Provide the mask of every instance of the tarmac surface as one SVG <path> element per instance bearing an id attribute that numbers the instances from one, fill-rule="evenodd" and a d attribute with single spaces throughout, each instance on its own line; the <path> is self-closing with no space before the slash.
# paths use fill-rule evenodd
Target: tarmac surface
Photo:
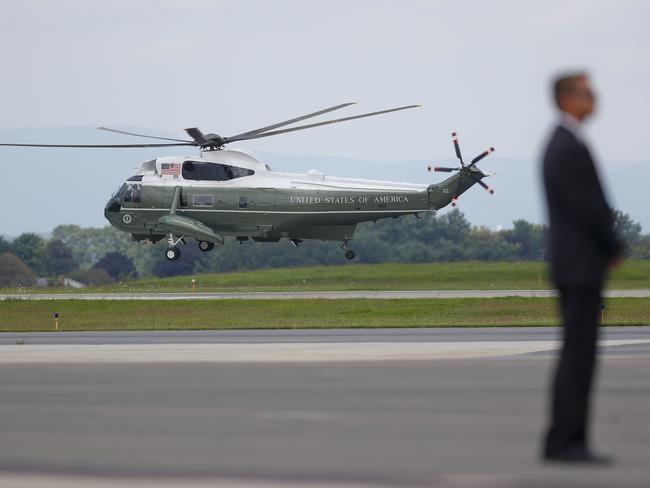
<path id="1" fill-rule="evenodd" d="M 7 300 L 182 300 L 225 300 L 229 299 L 254 300 L 318 299 L 430 299 L 475 298 L 523 297 L 547 298 L 557 296 L 557 292 L 553 290 L 408 290 L 404 291 L 344 291 L 300 292 L 238 292 L 216 293 L 87 293 L 33 294 L 29 293 L 17 294 L 0 294 L 0 301 Z M 603 295 L 608 298 L 650 298 L 650 289 L 623 289 L 621 290 L 606 290 Z"/>
<path id="2" fill-rule="evenodd" d="M 557 328 L 424 329 L 142 332 L 0 334 L 0 486 L 168 486 L 257 488 L 262 486 L 315 487 L 421 486 L 438 487 L 610 487 L 647 486 L 650 479 L 650 327 L 614 327 L 601 330 L 601 366 L 596 388 L 594 416 L 594 444 L 615 455 L 617 462 L 612 468 L 583 468 L 540 464 L 538 460 L 539 442 L 544 426 L 548 380 L 557 348 Z"/>

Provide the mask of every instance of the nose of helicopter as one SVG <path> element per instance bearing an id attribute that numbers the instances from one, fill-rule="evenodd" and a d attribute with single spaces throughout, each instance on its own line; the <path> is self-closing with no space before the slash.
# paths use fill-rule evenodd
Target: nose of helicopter
<path id="1" fill-rule="evenodd" d="M 118 218 L 121 207 L 120 202 L 126 186 L 124 183 L 111 196 L 105 206 L 104 211 L 105 218 L 112 223 Z"/>
<path id="2" fill-rule="evenodd" d="M 121 209 L 121 206 L 119 202 L 119 199 L 114 196 L 112 196 L 109 200 L 105 206 L 104 211 L 105 218 L 113 225 L 119 218 L 119 213 Z"/>

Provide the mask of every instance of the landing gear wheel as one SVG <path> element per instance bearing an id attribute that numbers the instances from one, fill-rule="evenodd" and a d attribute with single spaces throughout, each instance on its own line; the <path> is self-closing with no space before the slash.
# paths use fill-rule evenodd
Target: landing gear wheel
<path id="1" fill-rule="evenodd" d="M 170 261 L 175 261 L 179 259 L 181 253 L 179 248 L 174 246 L 167 249 L 165 253 L 165 257 Z"/>
<path id="2" fill-rule="evenodd" d="M 356 257 L 356 253 L 351 249 L 347 249 L 344 254 L 346 259 L 351 260 L 352 260 Z"/>
<path id="3" fill-rule="evenodd" d="M 206 252 L 211 251 L 214 247 L 214 243 L 206 241 L 199 241 L 198 246 L 201 251 Z"/>

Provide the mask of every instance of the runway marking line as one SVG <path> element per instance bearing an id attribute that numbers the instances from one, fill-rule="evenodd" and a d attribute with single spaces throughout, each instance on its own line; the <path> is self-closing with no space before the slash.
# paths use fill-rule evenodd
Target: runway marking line
<path id="1" fill-rule="evenodd" d="M 510 356 L 558 349 L 559 341 L 479 341 L 457 342 L 411 342 L 321 343 L 294 343 L 246 344 L 236 343 L 188 344 L 131 344 L 97 345 L 78 344 L 62 345 L 0 345 L 0 364 L 60 363 L 286 363 L 380 361 L 403 361 L 449 359 L 473 359 Z M 604 340 L 599 343 L 600 347 L 648 344 L 650 340 L 632 339 L 628 340 Z"/>
<path id="2" fill-rule="evenodd" d="M 359 483 L 332 483 L 313 481 L 292 481 L 228 479 L 221 478 L 209 479 L 198 479 L 188 478 L 172 479 L 157 477 L 98 477 L 79 475 L 43 474 L 17 474 L 0 472 L 0 486 L 9 486 L 15 488 L 112 488 L 118 486 L 125 488 L 150 488 L 154 486 L 162 488 L 369 488 L 376 485 L 371 485 Z"/>
<path id="3" fill-rule="evenodd" d="M 441 299 L 466 298 L 504 298 L 513 297 L 536 298 L 550 298 L 558 296 L 556 290 L 533 289 L 535 290 L 390 290 L 368 291 L 359 290 L 343 291 L 264 292 L 220 292 L 188 293 L 174 292 L 152 293 L 88 293 L 0 294 L 0 300 L 144 300 L 274 300 L 297 299 Z M 604 296 L 608 298 L 645 298 L 650 297 L 650 289 L 616 289 L 604 291 Z"/>

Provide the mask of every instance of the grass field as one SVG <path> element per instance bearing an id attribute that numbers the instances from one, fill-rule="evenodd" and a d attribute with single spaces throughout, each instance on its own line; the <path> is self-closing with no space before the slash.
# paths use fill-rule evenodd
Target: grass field
<path id="1" fill-rule="evenodd" d="M 55 289 L 4 290 L 5 293 L 20 292 L 190 292 L 194 277 L 198 292 L 279 291 L 411 290 L 513 289 L 546 289 L 551 287 L 547 275 L 547 265 L 541 262 L 459 262 L 455 263 L 388 264 L 361 265 L 357 264 L 296 268 L 275 269 L 236 273 L 208 274 L 160 279 L 148 279 L 128 281 L 107 287 L 89 287 L 82 290 Z M 609 288 L 619 289 L 650 288 L 650 260 L 635 260 L 627 262 L 613 274 L 608 284 Z"/>
<path id="2" fill-rule="evenodd" d="M 496 299 L 388 300 L 304 300 L 126 301 L 76 300 L 54 301 L 0 301 L 0 331 L 40 331 L 54 329 L 53 312 L 61 314 L 60 326 L 64 330 L 109 330 L 285 328 L 474 326 L 519 326 L 552 325 L 557 323 L 556 300 L 547 298 L 500 298 Z M 266 270 L 241 273 L 211 274 L 160 279 L 135 280 L 108 287 L 88 287 L 83 292 L 190 292 L 194 278 L 199 292 L 395 290 L 532 289 L 550 288 L 544 263 L 534 262 L 492 263 L 482 262 L 457 263 L 350 265 Z M 650 324 L 650 306 L 647 299 L 626 298 L 608 300 L 606 320 L 607 325 L 629 325 Z M 650 261 L 629 261 L 613 274 L 607 287 L 618 289 L 650 288 Z M 60 292 L 80 290 L 33 289 L 32 292 Z"/>
<path id="3" fill-rule="evenodd" d="M 59 324 L 61 330 L 134 330 L 207 329 L 379 327 L 502 326 L 540 326 L 557 324 L 556 300 L 547 298 L 498 298 L 492 299 L 388 300 L 296 300 L 134 301 L 99 301 L 89 300 L 41 301 L 23 301 L 13 300 L 0 302 L 0 331 L 50 331 L 54 329 L 53 313 L 58 312 L 61 316 Z M 650 324 L 650 309 L 647 299 L 619 298 L 607 300 L 605 325 L 635 325 Z"/>

